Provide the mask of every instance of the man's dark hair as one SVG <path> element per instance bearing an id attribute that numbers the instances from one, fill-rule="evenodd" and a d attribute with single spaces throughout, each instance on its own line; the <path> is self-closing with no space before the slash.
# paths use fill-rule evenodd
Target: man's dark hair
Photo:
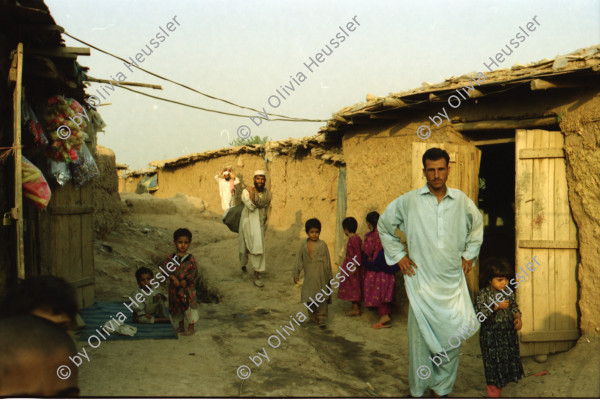
<path id="1" fill-rule="evenodd" d="M 146 267 L 143 266 L 139 268 L 138 268 L 135 273 L 137 283 L 138 282 L 141 280 L 143 274 L 149 274 L 151 278 L 153 277 L 153 273 L 152 270 Z"/>
<path id="2" fill-rule="evenodd" d="M 305 231 L 307 234 L 309 230 L 313 228 L 317 228 L 319 231 L 320 233 L 321 229 L 321 223 L 318 219 L 314 218 L 310 218 L 312 219 L 307 220 L 305 224 Z"/>
<path id="3" fill-rule="evenodd" d="M 446 165 L 448 168 L 449 162 L 449 156 L 447 152 L 446 151 L 439 148 L 430 148 L 423 154 L 422 159 L 423 167 L 426 168 L 426 160 L 436 161 L 443 158 L 446 160 Z"/>
<path id="4" fill-rule="evenodd" d="M 506 259 L 497 257 L 492 257 L 484 260 L 481 265 L 483 271 L 485 271 L 486 280 L 485 281 L 486 283 L 494 278 L 499 277 L 503 277 L 509 279 L 514 275 L 514 272 L 510 266 L 509 262 Z"/>
<path id="5" fill-rule="evenodd" d="M 378 221 L 380 216 L 378 212 L 374 211 L 373 211 L 369 213 L 368 213 L 366 217 L 367 222 L 371 224 L 372 225 L 374 230 L 378 228 L 377 227 Z"/>
<path id="6" fill-rule="evenodd" d="M 342 223 L 342 227 L 347 230 L 351 233 L 356 233 L 358 225 L 358 224 L 355 218 L 351 217 L 348 217 L 344 219 Z"/>
<path id="7" fill-rule="evenodd" d="M 60 314 L 65 313 L 73 322 L 78 312 L 78 303 L 77 303 L 74 289 L 68 282 L 61 278 L 53 276 L 38 276 L 24 279 L 15 287 L 9 289 L 0 304 L 0 318 L 31 314 L 35 309 L 44 309 L 51 310 L 53 314 Z"/>
<path id="8" fill-rule="evenodd" d="M 175 242 L 179 237 L 188 237 L 191 243 L 192 239 L 192 232 L 185 228 L 178 228 L 174 233 L 173 238 Z"/>

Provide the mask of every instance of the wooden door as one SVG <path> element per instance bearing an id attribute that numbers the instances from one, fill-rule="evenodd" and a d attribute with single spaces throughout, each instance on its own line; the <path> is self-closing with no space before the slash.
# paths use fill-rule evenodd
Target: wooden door
<path id="1" fill-rule="evenodd" d="M 530 275 L 517 287 L 517 299 L 522 315 L 523 326 L 520 332 L 521 355 L 536 355 L 568 350 L 578 338 L 576 301 L 577 295 L 576 265 L 578 245 L 575 226 L 569 205 L 564 150 L 564 138 L 561 132 L 552 132 L 541 130 L 516 130 L 516 173 L 515 194 L 516 230 L 516 272 L 521 266 Z M 535 272 L 527 271 L 526 266 L 535 256 L 540 265 L 534 264 Z"/>
<path id="2" fill-rule="evenodd" d="M 412 189 L 418 189 L 426 184 L 426 180 L 423 174 L 423 170 L 422 157 L 427 149 L 437 147 L 447 151 L 450 159 L 450 172 L 447 183 L 447 187 L 459 189 L 465 193 L 477 206 L 478 202 L 479 180 L 479 171 L 481 155 L 481 150 L 470 144 L 438 143 L 427 142 L 414 142 L 412 149 Z M 473 271 L 467 275 L 467 282 L 472 300 L 474 300 L 475 296 L 478 291 L 479 271 L 478 261 L 473 267 Z"/>
<path id="3" fill-rule="evenodd" d="M 42 273 L 58 276 L 65 279 L 75 287 L 80 307 L 88 307 L 93 304 L 95 292 L 94 282 L 93 223 L 92 184 L 88 182 L 80 188 L 74 187 L 72 181 L 62 187 L 53 188 L 51 201 L 46 212 L 40 213 L 40 261 Z"/>

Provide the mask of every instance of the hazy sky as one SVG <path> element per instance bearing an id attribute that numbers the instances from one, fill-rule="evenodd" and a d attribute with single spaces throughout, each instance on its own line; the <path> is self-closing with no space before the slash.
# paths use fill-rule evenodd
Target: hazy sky
<path id="1" fill-rule="evenodd" d="M 422 1 L 309 1 L 305 0 L 265 1 L 133 1 L 45 0 L 56 22 L 72 35 L 126 59 L 133 58 L 149 45 L 152 52 L 139 66 L 214 96 L 257 109 L 289 116 L 324 120 L 343 107 L 365 101 L 366 94 L 385 95 L 418 87 L 425 81 L 435 83 L 473 71 L 486 71 L 482 63 L 508 43 L 535 16 L 540 25 L 500 67 L 548 58 L 600 43 L 600 2 L 596 0 L 554 1 Z M 168 103 L 129 92 L 117 87 L 102 102 L 112 104 L 98 108 L 108 126 L 105 133 L 99 133 L 98 143 L 115 150 L 117 162 L 129 164 L 132 169 L 146 168 L 148 162 L 224 147 L 235 138 L 237 126 L 248 125 L 253 135 L 268 136 L 275 140 L 315 135 L 324 123 L 264 121 L 258 128 L 249 119 L 215 114 Z M 92 49 L 90 57 L 78 57 L 79 64 L 90 67 L 89 76 L 110 79 L 122 71 L 128 81 L 163 85 L 163 90 L 139 89 L 151 94 L 202 107 L 246 115 L 256 113 L 213 100 L 134 69 L 131 73 L 123 62 Z M 310 72 L 305 65 L 328 44 L 333 52 Z M 345 27 L 353 18 L 359 23 L 350 33 Z M 65 36 L 67 46 L 85 46 Z M 101 84 L 92 84 L 87 93 L 94 94 Z M 172 32 L 166 29 L 175 16 L 180 25 L 170 25 Z M 161 37 L 160 26 L 170 35 Z M 348 36 L 341 33 L 339 26 L 343 27 Z M 300 82 L 299 71 L 306 77 Z"/>

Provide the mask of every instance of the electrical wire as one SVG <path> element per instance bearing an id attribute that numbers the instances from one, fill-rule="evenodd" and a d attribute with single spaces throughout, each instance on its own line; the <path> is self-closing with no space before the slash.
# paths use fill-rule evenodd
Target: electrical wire
<path id="1" fill-rule="evenodd" d="M 123 58 L 101 49 L 70 34 L 65 31 L 63 34 L 98 51 L 120 60 L 142 71 L 158 78 L 169 82 L 214 100 L 216 100 L 241 108 L 261 113 L 262 112 L 253 108 L 240 105 L 235 103 L 197 90 L 179 82 L 177 82 L 147 70 L 127 61 Z M 126 89 L 148 96 L 178 104 L 211 112 L 234 116 L 245 117 L 249 117 L 249 116 L 213 110 L 208 109 L 157 97 L 130 89 Z M 269 119 L 272 120 L 282 121 L 287 120 L 301 122 L 326 122 L 329 120 L 322 120 L 293 117 L 272 113 L 270 115 L 281 117 L 286 119 Z"/>
<path id="2" fill-rule="evenodd" d="M 209 109 L 177 101 L 153 95 L 123 86 L 115 86 L 122 89 L 123 89 L 142 95 L 163 101 L 172 103 L 180 105 L 187 107 L 220 114 L 232 116 L 239 117 L 249 118 L 250 116 L 246 115 L 230 113 L 227 112 Z M 324 120 L 296 119 L 292 120 L 288 119 L 270 118 L 269 117 L 269 121 L 299 122 L 328 122 Z"/>

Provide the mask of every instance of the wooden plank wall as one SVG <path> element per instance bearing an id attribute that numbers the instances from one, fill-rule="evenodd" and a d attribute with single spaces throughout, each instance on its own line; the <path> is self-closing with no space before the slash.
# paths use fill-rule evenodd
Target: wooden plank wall
<path id="1" fill-rule="evenodd" d="M 517 130 L 516 141 L 516 185 L 515 192 L 516 214 L 516 268 L 521 267 L 526 270 L 526 265 L 535 257 L 540 264 L 519 286 L 516 293 L 523 316 L 523 328 L 521 332 L 521 355 L 547 354 L 570 349 L 578 338 L 576 305 L 577 283 L 575 272 L 577 252 L 576 229 L 569 207 L 565 160 L 563 153 L 556 150 L 564 147 L 564 138 L 561 132 L 551 132 L 540 130 Z"/>
<path id="2" fill-rule="evenodd" d="M 47 211 L 40 214 L 40 259 L 42 273 L 62 277 L 75 286 L 80 308 L 91 306 L 94 301 L 94 266 L 93 243 L 92 184 L 88 183 L 79 189 L 70 182 L 63 187 L 53 189 L 51 201 Z"/>

